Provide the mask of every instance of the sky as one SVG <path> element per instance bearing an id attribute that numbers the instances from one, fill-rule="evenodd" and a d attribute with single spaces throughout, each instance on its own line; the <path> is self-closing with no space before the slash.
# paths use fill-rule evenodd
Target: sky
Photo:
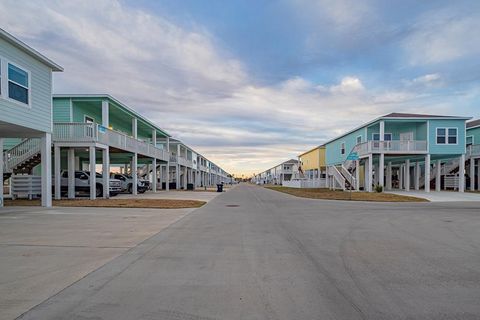
<path id="1" fill-rule="evenodd" d="M 0 26 L 64 67 L 66 71 L 54 75 L 54 93 L 108 93 L 136 110 L 231 173 L 236 175 L 258 173 L 299 154 L 373 118 L 392 112 L 409 112 L 480 117 L 480 1 L 342 0 L 164 0 L 150 1 L 84 0 L 54 1 L 0 0 Z"/>

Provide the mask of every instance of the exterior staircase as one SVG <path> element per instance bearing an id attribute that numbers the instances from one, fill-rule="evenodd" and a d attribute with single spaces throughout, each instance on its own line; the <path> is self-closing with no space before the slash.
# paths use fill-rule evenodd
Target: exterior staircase
<path id="1" fill-rule="evenodd" d="M 453 174 L 459 171 L 459 160 L 457 159 L 453 159 L 443 164 L 441 172 L 440 171 L 441 176 Z M 434 180 L 437 174 L 438 169 L 436 165 L 435 165 L 431 171 L 430 177 L 430 181 Z M 425 183 L 425 174 L 424 171 L 420 177 L 420 187 L 424 187 Z"/>
<path id="2" fill-rule="evenodd" d="M 23 141 L 17 145 L 3 153 L 5 168 L 4 166 L 3 180 L 10 178 L 12 174 L 30 174 L 33 168 L 41 163 L 41 159 L 40 138 L 30 138 Z"/>

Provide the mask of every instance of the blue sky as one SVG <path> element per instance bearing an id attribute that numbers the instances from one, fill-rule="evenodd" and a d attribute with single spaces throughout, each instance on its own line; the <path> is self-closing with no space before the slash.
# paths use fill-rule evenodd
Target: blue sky
<path id="1" fill-rule="evenodd" d="M 372 118 L 393 111 L 480 116 L 480 37 L 480 1 L 408 1 L 310 0 L 246 1 L 195 0 L 123 1 L 107 0 L 85 1 L 20 1 L 2 0 L 0 4 L 0 26 L 47 55 L 66 68 L 65 72 L 55 76 L 55 93 L 109 93 L 133 107 L 231 172 L 236 174 L 259 172 Z"/>

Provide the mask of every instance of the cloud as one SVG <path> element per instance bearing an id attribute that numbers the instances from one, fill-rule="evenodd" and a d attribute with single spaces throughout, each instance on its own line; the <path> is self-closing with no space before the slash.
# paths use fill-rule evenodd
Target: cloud
<path id="1" fill-rule="evenodd" d="M 412 65 L 431 64 L 445 63 L 451 61 L 471 56 L 477 56 L 480 52 L 480 41 L 477 40 L 480 27 L 480 20 L 478 14 L 461 14 L 454 8 L 447 8 L 449 9 L 435 10 L 420 16 L 411 33 L 402 43 Z"/>
<path id="2" fill-rule="evenodd" d="M 377 89 L 368 85 L 361 74 L 353 75 L 349 72 L 340 74 L 336 83 L 309 80 L 303 75 L 292 75 L 281 82 L 264 85 L 258 83 L 241 59 L 222 47 L 212 33 L 198 25 L 192 30 L 179 25 L 160 13 L 149 12 L 112 0 L 96 0 L 94 6 L 84 1 L 15 1 L 5 0 L 0 3 L 0 26 L 23 40 L 65 67 L 65 73 L 55 75 L 55 93 L 109 93 L 124 102 L 232 173 L 251 173 L 266 169 L 283 160 L 294 157 L 304 151 L 379 115 L 394 111 L 413 112 L 448 112 L 449 104 L 445 99 L 429 100 L 429 94 L 407 88 Z M 364 5 L 357 1 L 320 2 L 326 20 L 334 23 L 342 33 L 355 30 L 372 11 L 366 6 L 357 12 L 345 9 Z M 421 84 L 433 83 L 440 80 L 440 74 L 429 73 L 410 82 Z"/>

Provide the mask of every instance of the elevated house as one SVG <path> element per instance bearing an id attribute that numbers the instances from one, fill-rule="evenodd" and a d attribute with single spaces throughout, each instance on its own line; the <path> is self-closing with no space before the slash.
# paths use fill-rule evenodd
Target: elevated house
<path id="1" fill-rule="evenodd" d="M 300 181 L 296 182 L 296 187 L 309 188 L 319 188 L 326 187 L 326 173 L 327 171 L 325 155 L 326 148 L 324 144 L 311 149 L 303 153 L 298 156 L 299 168 L 298 177 Z"/>
<path id="2" fill-rule="evenodd" d="M 480 119 L 468 122 L 467 121 L 466 130 L 466 153 L 468 164 L 468 183 L 470 191 L 480 190 Z"/>
<path id="3" fill-rule="evenodd" d="M 26 193 L 30 196 L 41 194 L 41 205 L 47 207 L 51 207 L 51 148 L 53 127 L 52 120 L 52 72 L 59 72 L 64 70 L 60 66 L 2 29 L 0 29 L 0 150 L 4 151 L 0 159 L 0 170 L 3 182 L 9 179 L 16 179 L 19 190 Z M 35 176 L 31 175 L 34 167 L 41 166 Z M 3 206 L 3 189 L 0 193 L 0 206 Z"/>
<path id="4" fill-rule="evenodd" d="M 327 181 L 330 188 L 342 188 L 363 189 L 370 192 L 377 185 L 388 189 L 418 190 L 423 189 L 429 193 L 432 184 L 438 191 L 444 188 L 453 188 L 463 193 L 465 184 L 466 130 L 466 121 L 471 118 L 451 116 L 397 113 L 391 113 L 373 120 L 325 143 L 326 149 Z"/>
<path id="5" fill-rule="evenodd" d="M 167 167 L 169 159 L 169 143 L 170 135 L 128 106 L 107 94 L 83 94 L 79 95 L 53 95 L 53 129 L 55 192 L 55 198 L 60 199 L 61 195 L 60 187 L 61 181 L 60 172 L 64 171 L 68 172 L 68 198 L 75 198 L 74 181 L 74 171 L 83 169 L 93 172 L 97 171 L 97 164 L 101 165 L 102 181 L 101 185 L 97 183 L 95 175 L 91 175 L 90 184 L 90 199 L 101 197 L 108 198 L 109 178 L 111 165 L 127 166 L 132 174 L 133 182 L 133 194 L 137 194 L 137 176 L 152 175 L 152 190 L 157 191 L 157 177 L 162 178 L 162 168 Z M 163 177 L 168 181 L 168 174 Z"/>
<path id="6" fill-rule="evenodd" d="M 291 159 L 277 165 L 254 176 L 252 179 L 254 183 L 265 184 L 274 184 L 281 185 L 285 181 L 290 181 L 294 177 L 296 172 L 298 172 L 298 160 Z"/>

